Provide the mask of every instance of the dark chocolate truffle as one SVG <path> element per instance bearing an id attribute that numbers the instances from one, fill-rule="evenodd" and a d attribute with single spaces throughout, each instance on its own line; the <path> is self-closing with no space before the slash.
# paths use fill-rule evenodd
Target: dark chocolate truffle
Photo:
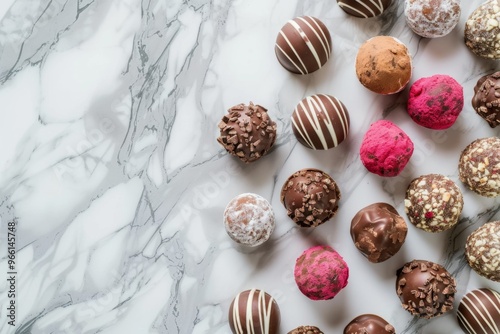
<path id="1" fill-rule="evenodd" d="M 339 7 L 346 12 L 346 13 L 356 17 L 366 18 L 373 17 L 377 16 L 383 13 L 391 4 L 392 0 L 337 0 Z"/>
<path id="2" fill-rule="evenodd" d="M 472 99 L 472 105 L 478 115 L 485 119 L 492 129 L 500 124 L 500 71 L 499 71 L 492 74 L 481 77 L 474 88 L 474 95 Z"/>
<path id="3" fill-rule="evenodd" d="M 384 319 L 379 316 L 372 314 L 363 314 L 353 319 L 345 328 L 343 332 L 345 334 L 395 334 L 395 328 Z"/>
<path id="4" fill-rule="evenodd" d="M 496 137 L 489 137 L 475 140 L 462 151 L 459 162 L 459 172 L 460 180 L 470 189 L 480 195 L 487 197 L 495 197 L 500 196 L 500 138 Z"/>
<path id="5" fill-rule="evenodd" d="M 493 281 L 500 282 L 500 221 L 495 221 L 487 223 L 480 227 L 469 235 L 466 242 L 465 253 L 467 261 L 471 267 L 476 273 Z"/>
<path id="6" fill-rule="evenodd" d="M 298 225 L 304 227 L 315 227 L 322 224 L 334 216 L 338 209 L 338 202 L 341 197 L 340 190 L 334 180 L 326 173 L 317 169 L 303 169 L 296 172 L 289 177 L 285 182 L 281 190 L 280 199 L 287 211 L 287 215 Z"/>
<path id="7" fill-rule="evenodd" d="M 237 295 L 232 302 L 229 309 L 229 323 L 231 330 L 234 334 L 274 334 L 278 333 L 281 318 L 279 308 L 274 298 L 265 292 L 257 289 L 252 289 L 241 292 Z"/>
<path id="8" fill-rule="evenodd" d="M 453 309 L 454 295 L 456 291 L 456 284 L 455 280 L 443 266 L 429 261 L 419 260 L 413 260 L 405 265 L 397 271 L 396 290 L 402 304 L 403 308 L 415 316 L 428 319 L 441 315 Z"/>
<path id="9" fill-rule="evenodd" d="M 460 326 L 466 334 L 496 334 L 500 333 L 500 294 L 493 290 L 483 288 L 471 291 L 463 297 L 458 307 L 457 318 Z"/>
<path id="10" fill-rule="evenodd" d="M 233 107 L 228 110 L 228 114 L 224 116 L 218 126 L 221 134 L 216 140 L 226 149 L 228 153 L 237 157 L 243 162 L 248 163 L 258 160 L 270 150 L 274 143 L 276 138 L 276 124 L 269 116 L 266 109 L 259 105 L 254 105 L 251 101 L 248 106 L 244 104 L 240 104 Z"/>
<path id="11" fill-rule="evenodd" d="M 460 18 L 461 9 L 460 6 L 460 0 L 405 0 L 405 15 L 408 26 L 417 34 L 423 37 L 430 38 L 435 38 L 444 36 L 450 33 L 457 24 Z"/>
<path id="12" fill-rule="evenodd" d="M 348 112 L 343 103 L 333 96 L 320 94 L 304 98 L 297 106 L 292 115 L 292 128 L 295 135 L 300 143 L 309 148 L 317 150 L 320 149 L 326 150 L 338 146 L 348 135 L 350 122 Z"/>
<path id="13" fill-rule="evenodd" d="M 256 194 L 248 193 L 244 193 L 233 198 L 228 204 L 224 212 L 223 218 L 226 231 L 231 238 L 238 243 L 249 246 L 258 246 L 268 240 L 275 228 L 275 217 L 270 203 L 264 198 Z"/>
<path id="14" fill-rule="evenodd" d="M 292 73 L 301 74 L 306 74 L 314 72 L 323 66 L 327 61 L 331 54 L 331 37 L 329 32 L 325 25 L 318 19 L 310 16 L 303 16 L 288 21 L 281 29 L 277 37 L 275 45 L 275 52 L 278 60 L 283 67 Z"/>
<path id="15" fill-rule="evenodd" d="M 407 188 L 405 200 L 405 210 L 411 223 L 422 230 L 429 232 L 439 232 L 447 230 L 456 225 L 463 208 L 463 197 L 461 192 L 457 185 L 447 177 L 439 174 L 427 174 L 419 177 L 413 180 Z"/>
<path id="16" fill-rule="evenodd" d="M 488 59 L 500 59 L 500 49 L 498 46 L 500 42 L 500 0 L 489 0 L 478 7 L 469 17 L 465 25 L 465 44 L 472 52 L 478 56 Z"/>
<path id="17" fill-rule="evenodd" d="M 312 326 L 300 326 L 287 333 L 290 334 L 324 334 L 318 327 Z"/>
<path id="18" fill-rule="evenodd" d="M 407 233 L 407 226 L 404 220 L 398 213 L 394 207 L 386 203 L 374 203 L 360 210 L 352 219 L 350 233 L 355 245 L 368 260 L 374 263 L 382 262 L 388 259 L 394 255 L 399 251 L 405 240 Z"/>

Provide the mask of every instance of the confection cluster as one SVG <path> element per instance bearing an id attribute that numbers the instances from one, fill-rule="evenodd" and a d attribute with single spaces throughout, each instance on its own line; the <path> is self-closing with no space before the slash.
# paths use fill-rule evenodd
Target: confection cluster
<path id="1" fill-rule="evenodd" d="M 460 182 L 476 196 L 491 198 L 500 196 L 500 137 L 479 138 L 463 148 L 461 155 L 456 157 L 459 181 L 437 173 L 421 175 L 407 184 L 404 200 L 404 213 L 400 213 L 389 203 L 377 202 L 362 208 L 351 218 L 350 233 L 353 244 L 368 261 L 375 264 L 388 260 L 399 252 L 409 234 L 407 220 L 423 233 L 439 233 L 453 228 L 459 223 L 465 199 L 456 182 Z M 435 131 L 447 130 L 454 124 L 464 108 L 464 89 L 452 76 L 437 73 L 429 77 L 417 78 L 409 88 L 413 73 L 412 56 L 403 42 L 391 36 L 375 36 L 363 43 L 357 53 L 353 74 L 371 94 L 391 95 L 408 88 L 407 112 L 416 125 Z M 500 294 L 490 289 L 479 289 L 468 292 L 454 309 L 457 281 L 442 264 L 422 259 L 416 259 L 402 264 L 394 277 L 394 292 L 399 298 L 402 308 L 417 318 L 430 319 L 451 312 L 456 312 L 457 321 L 465 333 L 500 333 Z M 290 219 L 301 228 L 312 229 L 328 222 L 337 214 L 342 197 L 341 186 L 326 172 L 311 166 L 292 173 L 281 186 L 280 201 Z M 348 103 L 334 96 L 318 92 L 301 100 L 290 113 L 290 125 L 298 143 L 312 150 L 334 150 L 345 141 L 351 130 Z M 279 134 L 270 110 L 251 102 L 230 107 L 219 123 L 220 136 L 216 139 L 229 154 L 247 164 L 253 164 L 266 155 L 272 155 L 273 146 Z M 295 75 L 306 75 L 318 71 L 334 56 L 331 33 L 324 22 L 310 15 L 289 19 L 277 34 L 275 45 L 276 63 Z M 314 245 L 298 255 L 293 272 L 297 288 L 310 300 L 327 300 L 335 298 L 348 285 L 349 265 L 335 249 L 328 245 Z M 412 157 L 414 146 L 412 139 L 395 123 L 382 119 L 371 124 L 358 148 L 360 160 L 366 170 L 383 178 L 391 178 L 399 176 Z M 228 202 L 222 218 L 227 233 L 234 242 L 249 247 L 258 247 L 269 239 L 277 224 L 270 201 L 257 194 L 243 193 Z M 280 310 L 276 300 L 265 291 L 256 288 L 237 293 L 228 311 L 228 319 L 232 333 L 277 333 L 280 326 Z M 457 26 L 461 13 L 460 0 L 404 0 L 404 13 L 408 27 L 416 34 L 424 38 L 438 38 L 448 34 Z M 489 0 L 469 14 L 462 36 L 465 44 L 475 56 L 490 59 L 500 59 L 500 0 Z M 500 221 L 492 221 L 480 227 L 468 236 L 465 248 L 466 262 L 477 274 L 495 282 L 500 282 Z M 500 124 L 500 71 L 480 77 L 474 90 L 471 104 L 484 124 L 494 128 Z M 337 0 L 339 7 L 348 15 L 358 20 L 381 16 L 392 4 L 390 0 Z M 363 333 L 367 334 L 396 333 L 398 329 L 376 314 L 361 314 L 345 325 L 344 334 Z M 294 329 L 287 328 L 289 334 L 324 333 L 313 324 L 306 324 Z"/>

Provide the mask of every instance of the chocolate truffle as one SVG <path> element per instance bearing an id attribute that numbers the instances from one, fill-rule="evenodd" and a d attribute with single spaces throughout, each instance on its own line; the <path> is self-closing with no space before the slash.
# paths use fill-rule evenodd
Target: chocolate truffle
<path id="1" fill-rule="evenodd" d="M 257 289 L 252 289 L 241 292 L 237 295 L 232 302 L 229 309 L 229 323 L 231 330 L 234 334 L 278 334 L 281 317 L 279 308 L 274 298 L 265 292 Z"/>
<path id="2" fill-rule="evenodd" d="M 314 72 L 323 66 L 331 56 L 331 37 L 329 32 L 325 25 L 318 19 L 310 16 L 303 16 L 288 21 L 281 29 L 277 37 L 275 45 L 275 52 L 278 60 L 283 67 L 292 73 L 301 74 L 306 74 Z"/>
<path id="3" fill-rule="evenodd" d="M 392 122 L 385 120 L 379 120 L 371 125 L 364 137 L 360 149 L 360 158 L 363 164 L 369 172 L 386 177 L 393 177 L 399 175 L 403 170 L 412 156 L 414 148 L 413 143 L 406 133 Z"/>
<path id="4" fill-rule="evenodd" d="M 287 211 L 287 215 L 298 225 L 304 227 L 315 227 L 322 224 L 327 221 L 335 215 L 338 209 L 338 202 L 341 197 L 340 190 L 333 178 L 324 172 L 317 169 L 308 168 L 300 170 L 291 175 L 285 182 L 281 190 L 280 199 Z"/>
<path id="5" fill-rule="evenodd" d="M 402 42 L 393 37 L 387 36 L 378 36 L 370 39 L 361 46 L 357 54 L 355 66 L 357 76 L 361 84 L 373 92 L 381 94 L 393 94 L 399 92 L 407 85 L 411 78 L 412 68 L 411 58 L 407 48 Z"/>
<path id="6" fill-rule="evenodd" d="M 447 230 L 456 225 L 463 208 L 463 197 L 461 192 L 457 185 L 447 177 L 439 174 L 424 175 L 412 180 L 407 189 L 405 200 L 405 210 L 411 223 L 422 230 L 429 232 L 439 232 Z"/>
<path id="7" fill-rule="evenodd" d="M 460 0 L 405 0 L 405 8 L 404 12 L 408 26 L 417 34 L 423 37 L 430 38 L 435 38 L 444 36 L 450 33 L 457 24 L 460 18 L 461 9 L 460 6 Z"/>
<path id="8" fill-rule="evenodd" d="M 339 253 L 329 246 L 315 246 L 306 250 L 302 254 L 296 261 L 294 272 L 295 281 L 299 289 L 304 295 L 313 300 L 328 300 L 333 298 L 348 284 L 349 270 L 347 264 Z"/>
<path id="9" fill-rule="evenodd" d="M 353 319 L 345 328 L 343 332 L 345 334 L 395 334 L 395 328 L 384 319 L 379 316 L 372 314 L 363 314 Z"/>
<path id="10" fill-rule="evenodd" d="M 500 43 L 500 0 L 488 0 L 471 13 L 465 25 L 465 44 L 472 52 L 478 56 L 488 59 L 500 59 L 500 49 L 498 46 Z"/>
<path id="11" fill-rule="evenodd" d="M 421 260 L 413 260 L 405 265 L 397 271 L 396 290 L 402 304 L 403 308 L 415 316 L 428 319 L 441 315 L 453 309 L 454 295 L 456 291 L 456 284 L 455 280 L 443 266 L 429 261 Z"/>
<path id="12" fill-rule="evenodd" d="M 500 333 L 500 294 L 493 290 L 484 288 L 480 288 L 469 292 L 463 297 L 458 307 L 457 318 L 460 326 L 465 333 L 470 334 L 496 334 Z"/>
<path id="13" fill-rule="evenodd" d="M 487 121 L 490 127 L 494 128 L 500 124 L 500 71 L 492 74 L 481 77 L 474 88 L 474 95 L 472 99 L 472 105 L 477 114 Z"/>
<path id="14" fill-rule="evenodd" d="M 287 333 L 290 334 L 324 334 L 318 327 L 312 326 L 300 326 Z"/>
<path id="15" fill-rule="evenodd" d="M 462 110 L 464 105 L 464 100 L 463 87 L 454 79 L 447 75 L 432 75 L 434 76 L 419 79 L 411 86 L 407 103 L 407 109 L 408 113 L 414 122 L 424 127 L 439 130 L 446 129 L 452 126 L 455 122 Z"/>
<path id="16" fill-rule="evenodd" d="M 394 207 L 386 203 L 374 203 L 360 210 L 353 218 L 351 224 L 350 233 L 354 243 L 358 249 L 370 262 L 377 263 L 385 261 L 397 253 L 403 244 L 407 234 L 407 226 L 404 220 L 398 213 Z"/>
<path id="17" fill-rule="evenodd" d="M 346 12 L 346 13 L 356 17 L 366 18 L 373 17 L 377 16 L 383 13 L 391 4 L 393 0 L 337 0 L 339 7 Z"/>
<path id="18" fill-rule="evenodd" d="M 333 96 L 320 94 L 304 98 L 297 106 L 294 111 L 291 119 L 293 132 L 300 143 L 309 148 L 317 150 L 320 149 L 326 150 L 338 146 L 348 135 L 350 122 L 348 112 L 343 103 Z"/>
<path id="19" fill-rule="evenodd" d="M 493 221 L 485 224 L 470 234 L 467 239 L 465 249 L 465 255 L 468 263 L 477 274 L 493 281 L 500 282 L 500 221 Z"/>
<path id="20" fill-rule="evenodd" d="M 216 139 L 230 154 L 235 156 L 245 163 L 249 163 L 257 160 L 267 153 L 274 144 L 276 137 L 276 124 L 269 116 L 266 109 L 259 105 L 254 105 L 251 101 L 248 106 L 244 104 L 240 104 L 233 107 L 228 110 L 228 114 L 223 117 L 218 126 L 220 130 L 220 136 Z"/>
<path id="21" fill-rule="evenodd" d="M 480 195 L 487 197 L 496 197 L 500 195 L 500 138 L 496 137 L 490 137 L 475 140 L 462 151 L 459 162 L 459 172 L 460 180 L 467 185 L 468 188 Z"/>
<path id="22" fill-rule="evenodd" d="M 274 230 L 275 226 L 275 217 L 270 203 L 264 198 L 256 194 L 248 193 L 244 193 L 233 198 L 227 206 L 224 212 L 224 223 L 226 231 L 231 238 L 238 243 L 249 246 L 257 246 L 267 241 Z"/>

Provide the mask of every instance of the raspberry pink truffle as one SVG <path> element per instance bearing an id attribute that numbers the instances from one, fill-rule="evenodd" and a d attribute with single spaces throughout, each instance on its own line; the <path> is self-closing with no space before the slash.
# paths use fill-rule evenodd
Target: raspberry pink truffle
<path id="1" fill-rule="evenodd" d="M 436 75 L 419 79 L 410 87 L 409 98 L 407 104 L 407 111 L 414 122 L 424 127 L 437 130 L 446 129 L 452 126 L 455 122 L 462 110 L 464 105 L 464 100 L 463 87 L 454 79 L 447 75 Z"/>
<path id="2" fill-rule="evenodd" d="M 414 147 L 413 143 L 406 133 L 392 122 L 385 120 L 379 120 L 371 125 L 364 137 L 360 149 L 360 157 L 363 164 L 370 172 L 381 176 L 390 177 L 399 175 L 406 165 L 413 154 Z"/>
<path id="3" fill-rule="evenodd" d="M 349 270 L 347 265 L 339 253 L 329 246 L 314 246 L 303 252 L 301 256 L 297 259 L 294 272 L 295 280 L 299 289 L 304 295 L 313 300 L 328 300 L 334 298 L 348 283 Z"/>

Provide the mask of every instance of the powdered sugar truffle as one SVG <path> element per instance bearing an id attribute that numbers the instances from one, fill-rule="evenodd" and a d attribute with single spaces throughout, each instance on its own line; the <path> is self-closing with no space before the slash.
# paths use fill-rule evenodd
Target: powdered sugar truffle
<path id="1" fill-rule="evenodd" d="M 408 26 L 417 34 L 423 37 L 430 38 L 435 38 L 444 36 L 450 33 L 457 24 L 460 18 L 461 9 L 460 6 L 460 0 L 405 0 L 405 15 Z"/>

